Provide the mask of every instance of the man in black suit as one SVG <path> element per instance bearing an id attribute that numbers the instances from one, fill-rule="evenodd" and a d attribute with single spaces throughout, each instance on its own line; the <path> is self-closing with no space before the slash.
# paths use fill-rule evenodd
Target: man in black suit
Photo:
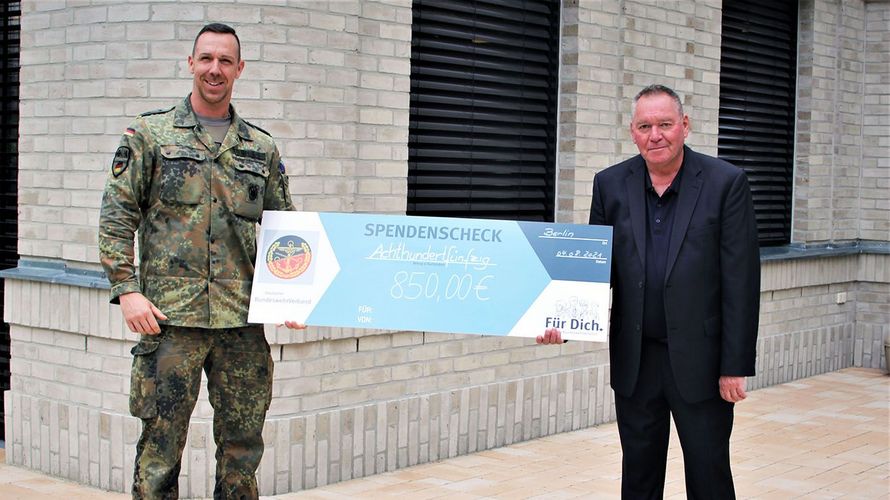
<path id="1" fill-rule="evenodd" d="M 634 99 L 631 135 L 641 154 L 606 169 L 595 175 L 589 224 L 613 226 L 612 303 L 610 337 L 611 384 L 615 394 L 616 413 L 623 454 L 622 498 L 661 498 L 663 494 L 671 414 L 674 419 L 683 451 L 688 498 L 730 499 L 735 497 L 730 467 L 729 444 L 735 403 L 745 399 L 745 377 L 754 374 L 759 307 L 760 267 L 757 230 L 749 185 L 744 171 L 722 160 L 695 152 L 683 144 L 690 128 L 678 94 L 665 86 L 655 85 L 644 88 Z M 543 344 L 563 342 L 559 330 L 549 329 L 536 340 Z"/>

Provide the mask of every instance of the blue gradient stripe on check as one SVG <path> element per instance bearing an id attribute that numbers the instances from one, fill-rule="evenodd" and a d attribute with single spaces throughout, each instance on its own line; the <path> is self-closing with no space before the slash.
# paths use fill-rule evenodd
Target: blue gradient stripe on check
<path id="1" fill-rule="evenodd" d="M 307 319 L 308 324 L 345 326 L 402 330 L 416 330 L 420 324 L 425 331 L 506 334 L 552 279 L 580 281 L 608 280 L 608 265 L 585 264 L 572 254 L 612 248 L 599 241 L 607 238 L 601 227 L 504 221 L 423 217 L 407 217 L 322 213 L 320 217 L 341 269 Z M 389 229 L 394 224 L 409 224 L 427 229 L 426 234 L 447 234 L 448 230 L 464 234 L 481 234 L 496 235 L 496 241 L 478 241 L 408 237 L 375 230 L 381 227 Z M 358 308 L 368 308 L 372 321 L 360 323 L 353 318 Z M 459 262 L 461 258 L 489 259 L 489 265 L 471 265 Z M 454 257 L 458 262 L 430 262 L 430 255 Z M 368 256 L 380 253 L 390 254 L 401 258 L 369 260 Z M 562 247 L 569 256 L 555 257 Z M 410 276 L 400 284 L 396 276 Z M 562 237 L 546 237 L 545 231 Z M 368 235 L 370 224 L 375 234 Z"/>

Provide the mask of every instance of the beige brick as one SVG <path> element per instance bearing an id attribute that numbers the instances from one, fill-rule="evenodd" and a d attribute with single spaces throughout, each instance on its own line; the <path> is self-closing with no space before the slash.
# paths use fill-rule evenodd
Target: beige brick
<path id="1" fill-rule="evenodd" d="M 199 4 L 190 5 L 188 4 L 172 4 L 168 5 L 153 5 L 151 8 L 151 20 L 155 22 L 162 21 L 200 21 L 204 20 L 204 7 Z"/>
<path id="2" fill-rule="evenodd" d="M 143 40 L 168 40 L 174 38 L 174 28 L 172 24 L 168 23 L 133 23 L 127 25 L 127 39 L 132 41 Z"/>
<path id="3" fill-rule="evenodd" d="M 310 85 L 309 88 L 308 97 L 310 101 L 326 102 L 335 103 L 339 103 L 344 101 L 344 90 L 340 89 L 314 85 Z"/>
<path id="4" fill-rule="evenodd" d="M 309 12 L 309 25 L 313 28 L 329 31 L 343 31 L 346 27 L 346 17 L 339 15 L 335 15 L 318 12 Z"/>
<path id="5" fill-rule="evenodd" d="M 123 129 L 137 113 L 174 104 L 189 90 L 191 77 L 184 61 L 196 30 L 208 17 L 237 24 L 248 64 L 234 91 L 239 112 L 272 132 L 284 154 L 296 203 L 301 209 L 401 213 L 406 208 L 411 4 L 406 0 L 380 2 L 319 2 L 297 6 L 221 3 L 212 12 L 202 3 L 140 4 L 26 2 L 22 36 L 19 252 L 25 258 L 47 259 L 98 270 L 95 228 L 108 162 Z M 267 457 L 259 473 L 263 495 L 283 492 L 284 484 L 300 488 L 496 445 L 613 418 L 605 349 L 575 345 L 545 352 L 521 339 L 313 328 L 300 334 L 272 331 L 278 362 L 271 415 L 282 420 L 269 433 Z M 704 152 L 716 152 L 719 99 L 720 2 L 659 4 L 630 1 L 563 6 L 558 221 L 586 222 L 593 172 L 637 153 L 626 133 L 629 97 L 642 85 L 664 81 L 682 92 L 695 122 L 690 144 Z M 6 280 L 7 317 L 14 323 L 13 391 L 6 395 L 20 428 L 7 442 L 7 457 L 117 491 L 128 489 L 139 421 L 126 415 L 131 337 L 122 326 L 119 308 L 107 305 L 107 292 L 56 285 L 47 287 Z M 841 17 L 835 0 L 802 9 L 802 73 L 799 85 L 794 241 L 804 243 L 850 239 L 888 240 L 887 119 L 886 2 L 846 3 Z M 841 350 L 861 365 L 882 367 L 878 344 L 886 332 L 886 263 L 863 264 L 870 255 L 765 264 L 758 385 L 842 365 Z M 213 450 L 190 444 L 183 467 L 184 495 L 208 496 Z M 58 434 L 40 422 L 47 410 L 58 413 Z M 211 412 L 204 388 L 195 417 L 207 419 Z M 48 396 L 72 398 L 72 407 L 44 405 Z M 348 441 L 348 410 L 357 407 L 353 438 Z M 514 395 L 504 379 L 521 379 L 524 393 Z M 48 373 L 41 355 L 68 366 Z M 849 293 L 845 306 L 834 303 L 839 289 Z M 416 420 L 421 446 L 410 445 Z M 44 303 L 67 304 L 46 315 Z M 77 348 L 79 336 L 65 332 L 83 332 L 86 351 Z M 66 385 L 41 378 L 47 373 L 70 382 Z M 58 459 L 46 458 L 45 441 Z M 197 426 L 209 437 L 207 421 Z"/>
<path id="6" fill-rule="evenodd" d="M 339 67 L 344 64 L 344 53 L 338 51 L 322 49 L 310 49 L 308 52 L 308 61 L 310 64 L 325 65 Z"/>
<path id="7" fill-rule="evenodd" d="M 127 4 L 125 5 L 111 5 L 108 7 L 107 18 L 107 22 L 146 21 L 149 19 L 149 5 L 131 4 Z"/>

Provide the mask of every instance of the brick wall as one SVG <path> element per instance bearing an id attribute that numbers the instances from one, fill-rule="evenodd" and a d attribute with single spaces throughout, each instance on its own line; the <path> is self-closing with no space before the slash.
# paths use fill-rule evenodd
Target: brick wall
<path id="1" fill-rule="evenodd" d="M 525 339 L 398 332 L 361 337 L 272 345 L 275 364 L 274 399 L 265 430 L 266 450 L 259 474 L 262 495 L 304 489 L 607 422 L 614 418 L 606 350 L 580 341 L 553 348 L 531 347 Z M 132 481 L 132 463 L 139 422 L 127 414 L 130 335 L 124 332 L 118 309 L 106 307 L 106 291 L 16 280 L 8 286 L 6 311 L 12 327 L 13 371 L 12 390 L 6 393 L 8 461 L 100 487 L 126 492 Z M 764 264 L 757 372 L 747 383 L 752 390 L 850 366 L 884 367 L 880 349 L 890 318 L 886 299 L 890 290 L 890 256 L 853 254 L 845 257 L 768 261 Z M 181 481 L 183 496 L 205 496 L 211 491 L 214 471 L 211 410 L 203 387 L 185 451 Z"/>
<path id="2" fill-rule="evenodd" d="M 564 2 L 562 13 L 562 42 L 561 50 L 558 146 L 557 220 L 575 223 L 587 223 L 594 173 L 618 159 L 616 145 L 621 133 L 621 111 L 619 107 L 621 13 L 616 2 L 603 2 L 596 6 L 583 5 L 579 8 L 579 2 Z"/>
<path id="3" fill-rule="evenodd" d="M 24 258 L 98 270 L 96 243 L 99 202 L 111 154 L 125 125 L 139 112 L 176 103 L 191 87 L 185 59 L 198 28 L 211 20 L 232 23 L 239 31 L 247 64 L 234 96 L 239 113 L 272 133 L 284 155 L 297 208 L 316 211 L 404 213 L 406 198 L 411 6 L 410 0 L 307 2 L 285 7 L 283 2 L 92 2 L 28 0 L 23 5 L 20 170 L 20 252 Z M 528 339 L 326 328 L 298 332 L 270 327 L 266 331 L 276 363 L 274 396 L 265 431 L 267 449 L 259 473 L 262 495 L 284 493 L 605 422 L 613 418 L 606 346 L 582 342 L 542 349 Z M 131 337 L 103 289 L 6 279 L 5 318 L 12 326 L 12 390 L 6 393 L 8 461 L 119 492 L 129 490 L 139 422 L 127 412 Z M 663 82 L 682 93 L 693 125 L 689 143 L 703 153 L 716 153 L 719 95 L 721 1 L 673 2 L 563 0 L 558 167 L 558 221 L 586 222 L 594 173 L 637 152 L 627 133 L 631 96 L 644 85 Z M 803 0 L 793 242 L 806 244 L 853 239 L 888 241 L 887 44 L 888 2 Z M 890 257 L 881 253 L 770 260 L 764 264 L 757 374 L 748 385 L 758 388 L 852 365 L 882 368 L 881 342 L 890 335 Z M 214 462 L 210 406 L 203 388 L 191 425 L 180 484 L 184 496 L 207 496 L 212 489 Z"/>
<path id="4" fill-rule="evenodd" d="M 308 2 L 299 7 L 275 6 L 277 2 L 229 3 L 93 2 L 23 1 L 21 70 L 20 215 L 19 251 L 23 256 L 60 259 L 88 267 L 98 262 L 96 231 L 101 193 L 113 150 L 128 122 L 138 113 L 175 104 L 191 90 L 191 79 L 186 62 L 195 33 L 209 20 L 232 23 L 242 41 L 246 70 L 235 86 L 234 103 L 242 116 L 270 131 L 276 139 L 292 181 L 290 185 L 297 208 L 314 211 L 361 211 L 404 213 L 406 197 L 408 104 L 411 8 L 408 0 L 372 1 Z"/>
<path id="5" fill-rule="evenodd" d="M 629 132 L 632 97 L 645 86 L 656 83 L 668 85 L 684 97 L 685 112 L 690 116 L 692 131 L 687 142 L 702 153 L 716 154 L 718 125 L 721 16 L 719 0 L 694 2 L 674 2 L 669 9 L 646 1 L 604 2 L 563 2 L 563 43 L 561 55 L 559 154 L 558 220 L 579 223 L 587 223 L 594 173 L 637 153 Z"/>
<path id="6" fill-rule="evenodd" d="M 890 147 L 890 63 L 890 1 L 873 1 L 866 3 L 865 30 L 863 125 L 862 177 L 860 191 L 861 203 L 860 226 L 860 238 L 867 240 L 890 241 Z"/>
<path id="7" fill-rule="evenodd" d="M 888 167 L 886 159 L 890 153 L 887 130 L 887 80 L 888 3 L 883 1 L 861 2 L 842 2 L 831 0 L 803 0 L 800 7 L 802 24 L 799 34 L 798 128 L 794 199 L 793 242 L 816 243 L 857 239 L 887 241 L 890 233 L 890 208 L 887 203 Z"/>
<path id="8" fill-rule="evenodd" d="M 862 259 L 857 278 L 858 284 L 856 296 L 855 343 L 853 353 L 855 366 L 887 369 L 890 365 L 885 357 L 884 342 L 890 342 L 890 259 L 885 255 L 869 255 Z"/>

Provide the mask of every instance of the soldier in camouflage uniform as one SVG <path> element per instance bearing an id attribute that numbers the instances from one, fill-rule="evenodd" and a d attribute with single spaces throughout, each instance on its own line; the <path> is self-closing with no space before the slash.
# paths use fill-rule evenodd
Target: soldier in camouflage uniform
<path id="1" fill-rule="evenodd" d="M 256 227 L 263 210 L 293 210 L 286 175 L 273 139 L 266 132 L 240 118 L 230 105 L 232 86 L 244 67 L 237 36 L 231 27 L 213 23 L 201 29 L 188 62 L 194 77 L 192 93 L 174 108 L 141 114 L 125 131 L 112 163 L 102 202 L 99 237 L 101 261 L 111 284 L 111 302 L 120 304 L 127 326 L 142 337 L 133 350 L 130 403 L 131 414 L 142 419 L 143 431 L 137 446 L 133 498 L 178 498 L 178 476 L 191 413 L 198 395 L 202 369 L 207 374 L 209 398 L 213 407 L 217 470 L 214 498 L 258 498 L 255 474 L 263 451 L 262 428 L 271 397 L 273 363 L 262 325 L 247 326 L 247 316 L 256 250 Z M 134 237 L 139 231 L 139 276 L 134 266 Z M 304 327 L 288 321 L 290 328 Z"/>

